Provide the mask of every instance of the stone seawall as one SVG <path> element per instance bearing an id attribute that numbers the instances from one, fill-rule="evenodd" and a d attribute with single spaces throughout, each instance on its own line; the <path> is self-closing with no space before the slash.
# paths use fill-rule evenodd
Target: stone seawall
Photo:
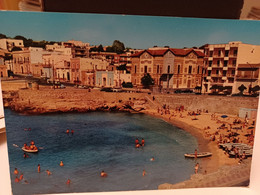
<path id="1" fill-rule="evenodd" d="M 239 113 L 239 109 L 242 108 L 258 109 L 258 98 L 254 97 L 240 97 L 218 96 L 203 95 L 187 94 L 179 94 L 165 95 L 159 94 L 161 95 L 155 95 L 156 101 L 162 105 L 164 104 L 168 105 L 172 108 L 174 108 L 178 106 L 183 105 L 186 109 L 195 111 L 198 109 L 204 110 L 203 109 L 210 111 L 209 112 L 223 113 L 227 114 L 236 115 Z"/>

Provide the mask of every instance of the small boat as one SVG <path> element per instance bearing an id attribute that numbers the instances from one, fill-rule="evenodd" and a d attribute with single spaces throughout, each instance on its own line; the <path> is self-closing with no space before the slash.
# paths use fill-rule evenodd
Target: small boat
<path id="1" fill-rule="evenodd" d="M 32 149 L 26 149 L 23 147 L 22 146 L 22 150 L 29 153 L 37 153 L 38 151 L 38 149 L 30 150 Z"/>
<path id="2" fill-rule="evenodd" d="M 212 156 L 212 153 L 208 152 L 202 152 L 197 154 L 197 158 L 200 158 Z M 195 158 L 195 153 L 188 153 L 183 155 L 186 157 L 189 158 Z"/>

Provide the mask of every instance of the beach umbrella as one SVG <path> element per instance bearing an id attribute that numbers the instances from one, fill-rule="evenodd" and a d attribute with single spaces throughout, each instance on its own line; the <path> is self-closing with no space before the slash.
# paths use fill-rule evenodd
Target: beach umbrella
<path id="1" fill-rule="evenodd" d="M 227 118 L 229 116 L 225 115 L 222 115 L 221 118 Z"/>

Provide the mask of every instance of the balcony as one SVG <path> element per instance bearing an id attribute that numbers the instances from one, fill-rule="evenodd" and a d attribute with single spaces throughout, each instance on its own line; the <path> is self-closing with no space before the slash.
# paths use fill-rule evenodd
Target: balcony
<path id="1" fill-rule="evenodd" d="M 254 76 L 248 75 L 242 75 L 238 74 L 237 76 L 236 74 L 236 78 L 240 80 L 242 79 L 245 80 L 257 80 L 258 79 L 258 75 L 252 75 Z"/>
<path id="2" fill-rule="evenodd" d="M 223 70 L 228 70 L 228 67 L 223 67 Z"/>
<path id="3" fill-rule="evenodd" d="M 208 67 L 207 70 L 212 70 L 212 67 Z"/>

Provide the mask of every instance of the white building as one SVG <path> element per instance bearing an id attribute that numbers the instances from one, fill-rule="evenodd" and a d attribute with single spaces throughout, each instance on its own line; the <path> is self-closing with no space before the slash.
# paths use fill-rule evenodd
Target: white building
<path id="1" fill-rule="evenodd" d="M 205 51 L 205 57 L 204 61 L 206 68 L 206 72 L 204 76 L 203 88 L 203 92 L 209 93 L 213 91 L 209 89 L 213 86 L 221 86 L 225 87 L 231 93 L 239 93 L 238 87 L 244 84 L 248 89 L 255 86 L 255 85 L 259 84 L 259 73 L 260 55 L 260 45 L 255 45 L 247 44 L 240 42 L 230 42 L 226 44 L 209 44 L 204 47 Z"/>
<path id="2" fill-rule="evenodd" d="M 23 40 L 9 39 L 0 39 L 0 47 L 1 49 L 5 49 L 9 51 L 11 51 L 13 47 L 18 47 L 23 48 L 24 46 Z"/>

